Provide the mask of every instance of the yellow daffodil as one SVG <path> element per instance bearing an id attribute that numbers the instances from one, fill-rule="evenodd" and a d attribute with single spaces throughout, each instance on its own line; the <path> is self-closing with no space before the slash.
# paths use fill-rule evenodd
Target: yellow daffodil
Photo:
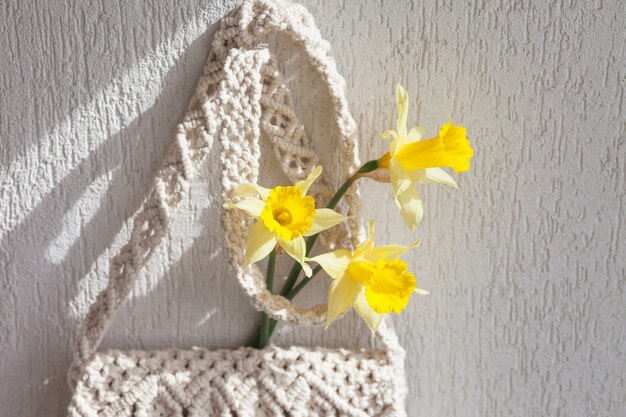
<path id="1" fill-rule="evenodd" d="M 368 237 L 352 252 L 342 249 L 323 254 L 309 259 L 320 265 L 333 280 L 329 288 L 328 299 L 327 327 L 338 317 L 352 307 L 363 319 L 372 331 L 376 331 L 383 315 L 393 312 L 400 313 L 406 306 L 412 293 L 428 294 L 425 290 L 416 289 L 416 280 L 413 274 L 407 271 L 408 265 L 399 259 L 408 249 L 418 246 L 419 240 L 407 246 L 395 244 L 375 247 L 374 236 L 375 223 L 371 220 L 368 224 Z"/>
<path id="2" fill-rule="evenodd" d="M 418 126 L 407 131 L 408 97 L 406 92 L 402 86 L 397 85 L 396 90 L 397 107 L 398 115 L 396 131 L 391 130 L 383 133 L 383 138 L 392 138 L 388 153 L 378 160 L 378 167 L 389 168 L 389 181 L 391 182 L 396 202 L 405 223 L 413 230 L 421 220 L 423 215 L 423 205 L 416 187 L 417 183 L 441 183 L 457 188 L 457 184 L 451 176 L 440 167 L 449 167 L 460 173 L 469 170 L 473 151 L 466 137 L 466 129 L 461 126 L 453 126 L 450 120 L 439 129 L 439 135 L 429 139 L 421 140 L 424 130 Z"/>
<path id="3" fill-rule="evenodd" d="M 324 208 L 316 209 L 314 197 L 306 195 L 310 186 L 322 172 L 322 166 L 317 166 L 306 179 L 298 182 L 293 186 L 278 186 L 272 189 L 268 189 L 252 183 L 244 183 L 235 188 L 232 196 L 244 199 L 234 203 L 223 204 L 225 209 L 240 209 L 255 218 L 257 222 L 253 224 L 249 232 L 244 257 L 244 266 L 262 260 L 278 245 L 288 254 L 301 264 L 307 276 L 311 275 L 311 268 L 305 263 L 306 245 L 303 237 L 315 235 L 340 223 L 348 218 L 330 209 Z"/>

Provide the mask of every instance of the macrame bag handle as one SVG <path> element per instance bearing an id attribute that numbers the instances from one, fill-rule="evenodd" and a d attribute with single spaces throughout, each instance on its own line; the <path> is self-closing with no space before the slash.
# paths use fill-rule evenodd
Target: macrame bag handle
<path id="1" fill-rule="evenodd" d="M 216 138 L 221 143 L 220 158 L 222 165 L 222 194 L 225 199 L 236 185 L 244 181 L 256 182 L 258 174 L 260 128 L 268 135 L 286 176 L 293 182 L 301 179 L 319 163 L 291 106 L 291 96 L 280 75 L 277 64 L 267 49 L 256 47 L 260 37 L 274 31 L 286 32 L 302 48 L 328 87 L 339 129 L 344 178 L 358 166 L 355 123 L 349 113 L 343 89 L 345 82 L 337 72 L 334 61 L 330 56 L 330 45 L 323 40 L 309 13 L 302 6 L 267 0 L 249 0 L 222 20 L 213 41 L 211 53 L 184 121 L 178 127 L 176 138 L 155 178 L 153 186 L 134 221 L 130 239 L 111 261 L 108 286 L 99 294 L 86 315 L 76 347 L 68 378 L 72 387 L 96 351 L 116 311 L 129 294 L 141 270 L 165 235 L 172 217 L 187 191 L 197 167 L 209 153 Z M 320 305 L 307 309 L 265 289 L 263 275 L 255 264 L 241 269 L 241 240 L 247 232 L 248 221 L 239 211 L 230 210 L 224 214 L 225 239 L 238 280 L 255 308 L 276 319 L 304 325 L 319 324 L 325 320 L 326 306 Z M 339 228 L 328 242 L 358 243 L 360 228 L 360 199 L 353 189 L 345 198 L 351 219 L 348 230 Z M 394 360 L 403 360 L 404 353 L 391 326 L 382 324 L 380 330 L 382 342 L 395 352 Z M 333 193 L 326 175 L 310 190 L 322 203 Z"/>
<path id="2" fill-rule="evenodd" d="M 241 54 L 258 54 L 265 63 L 261 68 L 261 89 L 259 121 L 252 121 L 251 126 L 259 126 L 266 134 L 273 146 L 284 173 L 293 182 L 303 179 L 319 162 L 294 111 L 290 92 L 283 82 L 277 64 L 266 49 L 256 49 L 257 43 L 270 33 L 280 32 L 288 35 L 305 54 L 309 62 L 318 73 L 327 89 L 332 102 L 336 124 L 339 132 L 339 144 L 342 168 L 335 179 L 343 180 L 359 166 L 357 143 L 355 139 L 356 125 L 349 112 L 344 90 L 345 82 L 337 71 L 329 43 L 322 39 L 311 15 L 302 6 L 274 1 L 246 1 L 228 18 L 224 19 L 213 44 L 212 56 L 207 65 L 210 73 L 219 73 L 220 68 L 228 68 L 222 62 L 222 57 L 240 59 Z M 325 320 L 326 304 L 304 309 L 280 295 L 273 295 L 266 289 L 264 275 L 256 265 L 245 268 L 241 267 L 249 223 L 246 214 L 232 210 L 224 213 L 225 242 L 238 280 L 254 307 L 276 319 L 302 325 L 320 324 Z M 258 134 L 254 132 L 251 140 L 240 135 L 242 131 L 239 126 L 231 134 L 221 136 L 222 150 L 221 160 L 225 162 L 222 174 L 222 195 L 225 200 L 230 199 L 232 190 L 243 181 L 256 182 L 258 175 Z M 350 216 L 349 231 L 337 226 L 326 233 L 326 243 L 357 244 L 361 225 L 360 206 L 361 202 L 354 188 L 345 198 Z M 326 172 L 311 188 L 311 192 L 316 198 L 318 207 L 325 205 L 334 192 Z"/>

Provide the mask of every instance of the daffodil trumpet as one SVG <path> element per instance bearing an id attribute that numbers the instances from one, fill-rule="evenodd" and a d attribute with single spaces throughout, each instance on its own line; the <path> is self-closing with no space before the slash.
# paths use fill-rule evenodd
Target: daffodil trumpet
<path id="1" fill-rule="evenodd" d="M 420 244 L 418 240 L 406 246 L 394 244 L 376 247 L 374 239 L 375 222 L 371 221 L 368 224 L 368 234 L 366 239 L 352 251 L 341 249 L 313 257 L 311 261 L 318 263 L 333 280 L 329 288 L 328 299 L 327 327 L 336 319 L 352 307 L 375 334 L 383 315 L 393 312 L 400 313 L 407 305 L 413 293 L 425 294 L 428 292 L 416 288 L 416 278 L 408 269 L 408 265 L 399 258 L 406 252 Z"/>
<path id="2" fill-rule="evenodd" d="M 452 168 L 457 174 L 469 170 L 473 151 L 463 126 L 454 126 L 450 120 L 439 128 L 439 136 L 422 140 L 424 133 L 423 127 L 418 126 L 407 129 L 408 101 L 407 93 L 401 85 L 397 85 L 396 90 L 397 110 L 398 114 L 397 123 L 397 130 L 389 130 L 383 133 L 383 139 L 391 139 L 388 152 L 376 161 L 378 167 L 388 169 L 387 176 L 378 175 L 379 180 L 383 178 L 392 185 L 395 201 L 400 211 L 405 224 L 412 230 L 420 223 L 423 216 L 423 204 L 417 189 L 416 185 L 426 183 L 441 183 L 458 189 L 455 181 L 442 167 Z"/>
<path id="3" fill-rule="evenodd" d="M 251 226 L 247 239 L 243 262 L 244 266 L 260 261 L 266 257 L 277 248 L 281 249 L 297 261 L 307 276 L 311 276 L 312 270 L 305 262 L 306 252 L 306 245 L 304 237 L 313 236 L 342 222 L 348 218 L 329 208 L 316 208 L 315 199 L 307 194 L 309 188 L 322 172 L 322 166 L 317 166 L 306 178 L 292 186 L 278 186 L 272 189 L 267 189 L 257 184 L 247 183 L 241 184 L 233 191 L 233 196 L 242 199 L 235 203 L 224 203 L 224 209 L 240 209 L 258 221 Z"/>

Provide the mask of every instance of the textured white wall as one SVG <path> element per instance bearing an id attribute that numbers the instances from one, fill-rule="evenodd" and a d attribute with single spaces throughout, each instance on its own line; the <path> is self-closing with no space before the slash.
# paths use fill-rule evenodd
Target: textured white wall
<path id="1" fill-rule="evenodd" d="M 324 36 L 333 43 L 340 72 L 345 76 L 353 112 L 361 130 L 362 160 L 375 157 L 384 151 L 379 132 L 394 125 L 394 83 L 403 81 L 411 96 L 410 121 L 422 123 L 431 133 L 449 117 L 467 126 L 477 152 L 473 169 L 459 179 L 461 191 L 425 187 L 426 218 L 417 234 L 424 244 L 408 257 L 422 287 L 430 289 L 431 296 L 415 298 L 397 322 L 407 353 L 410 416 L 626 416 L 626 227 L 625 220 L 626 98 L 626 5 L 622 0 L 465 2 L 448 0 L 365 2 L 306 0 Z M 136 210 L 192 94 L 216 22 L 235 2 L 195 0 L 30 2 L 10 0 L 0 7 L 0 128 L 2 164 L 0 168 L 0 415 L 5 416 L 61 416 L 69 398 L 64 377 L 75 332 L 88 303 L 105 283 L 108 259 L 128 234 L 127 218 Z M 129 305 L 120 313 L 105 346 L 153 348 L 175 345 L 238 346 L 252 329 L 256 318 L 226 268 L 219 236 L 219 205 L 215 174 L 207 164 L 167 241 L 150 264 Z M 314 76 L 300 69 L 303 58 L 297 54 L 286 65 L 308 129 L 323 153 L 330 148 L 322 144 L 332 133 Z M 283 328 L 276 342 L 355 347 L 370 344 L 366 330 L 352 314 L 329 331 Z M 362 192 L 371 205 L 367 213 L 379 221 L 380 241 L 410 241 L 384 185 L 367 183 Z M 301 297 L 304 304 L 321 300 L 326 283 L 321 279 L 312 295 Z M 279 40 L 277 51 L 290 57 L 290 48 Z"/>

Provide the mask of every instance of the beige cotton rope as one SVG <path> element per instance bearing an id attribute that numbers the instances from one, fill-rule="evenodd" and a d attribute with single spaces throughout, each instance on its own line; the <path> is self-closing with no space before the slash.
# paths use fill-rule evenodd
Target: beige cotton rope
<path id="1" fill-rule="evenodd" d="M 98 353 L 97 349 L 117 309 L 128 296 L 140 271 L 161 241 L 199 165 L 209 153 L 215 140 L 220 143 L 222 198 L 228 198 L 233 188 L 243 181 L 257 181 L 260 155 L 259 139 L 262 130 L 269 139 L 283 171 L 292 182 L 302 179 L 319 161 L 292 106 L 292 97 L 282 78 L 275 58 L 259 42 L 270 32 L 285 32 L 302 49 L 328 89 L 338 127 L 342 168 L 336 182 L 351 174 L 359 165 L 355 136 L 356 126 L 349 112 L 344 92 L 345 81 L 338 73 L 327 42 L 323 40 L 310 14 L 302 6 L 279 1 L 255 0 L 245 2 L 222 20 L 194 97 L 165 160 L 141 209 L 135 217 L 130 240 L 111 261 L 109 283 L 93 303 L 84 321 L 68 376 L 74 392 L 69 411 L 70 416 L 164 415 L 181 416 L 223 415 L 228 416 L 276 415 L 303 416 L 403 416 L 406 389 L 403 369 L 404 353 L 391 326 L 383 324 L 379 331 L 385 350 L 336 350 L 300 347 L 209 351 L 205 349 L 153 351 L 111 351 Z M 325 320 L 326 305 L 303 308 L 283 297 L 271 294 L 265 287 L 264 276 L 257 266 L 240 267 L 250 219 L 238 211 L 230 210 L 223 214 L 224 238 L 237 279 L 255 308 L 277 319 L 300 325 L 320 324 Z M 335 244 L 355 246 L 361 236 L 361 202 L 354 186 L 346 196 L 343 210 L 352 217 L 346 228 L 336 227 L 325 233 L 324 242 L 331 249 Z M 310 189 L 320 206 L 327 202 L 337 185 L 326 174 Z"/>

